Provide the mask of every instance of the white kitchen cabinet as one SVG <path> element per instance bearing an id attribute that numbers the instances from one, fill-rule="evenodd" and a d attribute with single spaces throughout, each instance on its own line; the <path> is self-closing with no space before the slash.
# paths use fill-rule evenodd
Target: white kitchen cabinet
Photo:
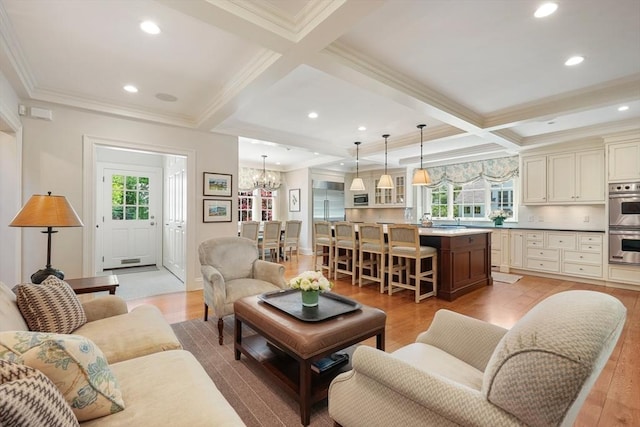
<path id="1" fill-rule="evenodd" d="M 398 173 L 394 174 L 390 174 L 395 187 L 391 189 L 378 189 L 377 186 L 380 178 L 375 178 L 373 185 L 374 189 L 373 206 L 405 206 L 406 194 L 406 188 L 405 184 L 406 178 L 405 173 Z"/>
<path id="2" fill-rule="evenodd" d="M 599 149 L 565 153 L 552 154 L 545 156 L 536 156 L 523 159 L 523 204 L 568 204 L 605 203 L 604 151 Z"/>
<path id="3" fill-rule="evenodd" d="M 510 257 L 509 262 L 509 266 L 517 268 L 522 268 L 524 265 L 524 232 L 519 230 L 511 230 L 509 234 Z"/>
<path id="4" fill-rule="evenodd" d="M 523 178 L 522 182 L 523 204 L 547 203 L 547 160 L 546 156 L 537 156 L 535 157 L 523 158 Z"/>
<path id="5" fill-rule="evenodd" d="M 635 180 L 640 179 L 640 139 L 635 140 L 607 144 L 608 170 L 608 177 L 610 182 L 617 182 Z"/>
<path id="6" fill-rule="evenodd" d="M 504 229 L 502 230 L 494 230 L 491 235 L 491 263 L 492 267 L 498 267 L 501 272 L 509 272 L 510 258 L 510 233 L 508 229 Z"/>

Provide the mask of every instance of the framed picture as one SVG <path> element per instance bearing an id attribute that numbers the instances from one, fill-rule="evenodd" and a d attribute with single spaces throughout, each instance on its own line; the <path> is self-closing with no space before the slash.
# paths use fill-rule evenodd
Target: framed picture
<path id="1" fill-rule="evenodd" d="M 204 172 L 203 192 L 205 196 L 213 196 L 232 197 L 232 175 L 228 174 L 224 174 Z"/>
<path id="2" fill-rule="evenodd" d="M 290 190 L 289 191 L 289 211 L 292 212 L 299 212 L 300 210 L 300 189 L 292 189 Z"/>
<path id="3" fill-rule="evenodd" d="M 232 222 L 232 200 L 221 200 L 205 199 L 203 202 L 203 222 L 207 223 L 214 222 Z"/>

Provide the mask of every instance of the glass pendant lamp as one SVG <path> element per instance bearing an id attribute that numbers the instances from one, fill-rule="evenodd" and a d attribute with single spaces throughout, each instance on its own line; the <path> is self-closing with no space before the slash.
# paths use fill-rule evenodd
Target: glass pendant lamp
<path id="1" fill-rule="evenodd" d="M 412 182 L 412 185 L 418 186 L 422 186 L 427 185 L 431 182 L 429 175 L 427 171 L 423 166 L 423 128 L 427 126 L 424 124 L 420 124 L 416 127 L 420 129 L 420 168 L 415 170 Z"/>
<path id="2" fill-rule="evenodd" d="M 380 178 L 377 187 L 379 189 L 391 189 L 394 187 L 392 178 L 387 172 L 387 140 L 390 135 L 389 134 L 385 134 L 381 136 L 385 139 L 385 165 L 384 174 Z"/>
<path id="3" fill-rule="evenodd" d="M 359 145 L 362 143 L 358 141 L 354 142 L 356 146 L 356 176 L 353 180 L 350 187 L 350 191 L 365 191 L 365 186 L 363 180 L 359 176 Z"/>

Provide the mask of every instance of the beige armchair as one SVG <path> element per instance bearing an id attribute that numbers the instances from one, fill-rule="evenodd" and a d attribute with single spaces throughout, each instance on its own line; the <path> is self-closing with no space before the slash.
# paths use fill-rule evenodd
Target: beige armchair
<path id="1" fill-rule="evenodd" d="M 249 239 L 240 237 L 222 237 L 208 240 L 201 243 L 199 247 L 199 256 L 203 278 L 204 304 L 204 320 L 208 321 L 208 309 L 211 308 L 218 321 L 219 343 L 223 345 L 223 317 L 233 313 L 233 303 L 237 300 L 244 297 L 285 288 L 286 284 L 284 277 L 284 266 L 258 259 L 258 252 L 255 242 Z"/>
<path id="2" fill-rule="evenodd" d="M 359 346 L 352 357 L 353 369 L 336 377 L 329 388 L 329 414 L 335 422 L 343 426 L 370 426 L 397 425 L 426 426 L 571 426 L 595 381 L 609 358 L 620 335 L 626 318 L 626 309 L 619 300 L 607 294 L 593 291 L 565 291 L 552 296 L 540 302 L 509 330 L 447 310 L 439 310 L 428 330 L 418 336 L 416 342 L 389 354 L 367 346 Z"/>

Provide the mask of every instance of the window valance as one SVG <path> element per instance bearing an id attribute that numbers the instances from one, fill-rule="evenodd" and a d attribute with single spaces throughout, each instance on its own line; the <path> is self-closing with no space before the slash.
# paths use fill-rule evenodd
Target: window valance
<path id="1" fill-rule="evenodd" d="M 482 179 L 495 183 L 504 182 L 519 174 L 519 160 L 518 156 L 513 156 L 486 160 L 462 163 L 450 165 L 426 168 L 431 179 L 431 183 L 428 187 L 436 187 L 446 183 L 457 185 L 467 184 Z"/>
<path id="2" fill-rule="evenodd" d="M 266 171 L 266 180 L 273 183 L 273 187 L 277 189 L 281 186 L 281 175 L 279 171 L 268 170 L 264 171 L 261 169 L 243 167 L 239 167 L 239 172 L 238 187 L 239 191 L 250 191 L 259 188 L 256 183 Z"/>

